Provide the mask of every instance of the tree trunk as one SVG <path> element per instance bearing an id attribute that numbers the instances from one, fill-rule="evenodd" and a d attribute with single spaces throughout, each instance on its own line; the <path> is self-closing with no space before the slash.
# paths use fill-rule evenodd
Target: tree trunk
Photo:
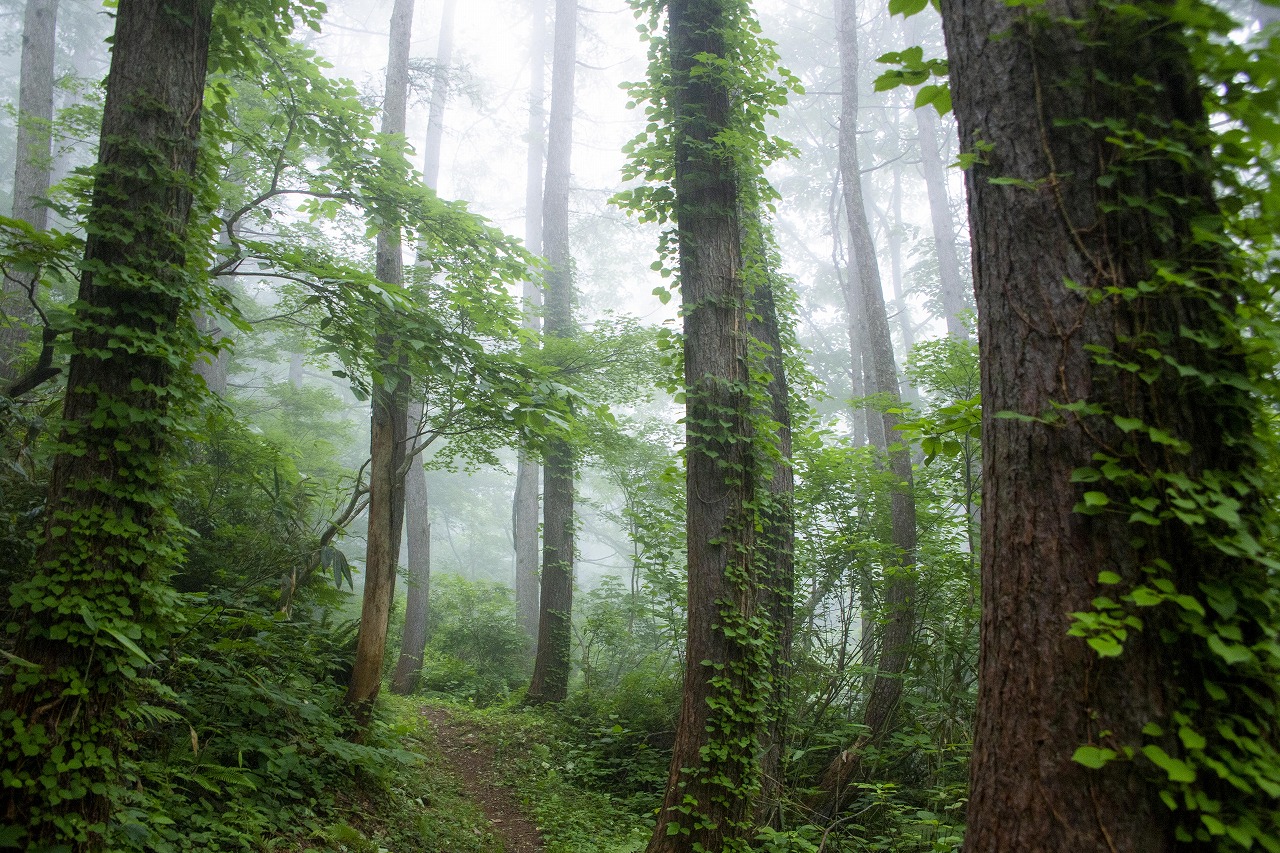
<path id="1" fill-rule="evenodd" d="M 48 228 L 48 209 L 45 203 L 51 180 L 51 131 L 53 112 L 54 67 L 58 0 L 28 0 L 24 14 L 20 74 L 12 217 L 28 223 L 38 231 Z M 6 316 L 0 328 L 0 385 L 17 379 L 22 347 L 30 337 L 29 327 L 38 321 L 39 316 L 32 306 L 37 277 L 27 272 L 18 272 L 4 277 L 2 309 Z"/>
<path id="2" fill-rule="evenodd" d="M 538 461 L 523 447 L 518 450 L 516 485 L 513 509 L 513 536 L 515 552 L 515 580 L 518 620 L 531 639 L 537 640 L 539 616 L 538 543 L 540 473 Z M 530 55 L 531 72 L 529 101 L 525 220 L 525 244 L 533 250 L 542 245 L 542 176 L 545 142 L 544 80 L 546 28 L 546 0 L 534 0 L 532 12 Z M 523 294 L 524 327 L 535 332 L 540 331 L 541 290 L 532 276 L 524 283 Z"/>
<path id="3" fill-rule="evenodd" d="M 747 326 L 750 336 L 765 347 L 764 367 L 771 377 L 768 387 L 769 417 L 776 425 L 774 444 L 778 454 L 768 486 L 768 498 L 760 540 L 760 560 L 765 569 L 760 580 L 760 610 L 777 629 L 778 644 L 770 676 L 773 688 L 761 737 L 761 791 L 756 805 L 755 824 L 781 829 L 781 803 L 784 786 L 784 752 L 787 722 L 785 715 L 791 678 L 791 655 L 794 632 L 794 549 L 795 541 L 794 496 L 794 473 L 792 465 L 792 419 L 777 308 L 771 283 L 756 286 Z"/>
<path id="4" fill-rule="evenodd" d="M 417 687 L 428 637 L 431 567 L 429 497 L 425 470 L 419 458 L 408 459 L 409 468 L 405 476 L 405 515 L 407 558 L 406 576 L 407 594 L 401 649 L 390 685 L 392 692 L 398 695 L 411 695 Z M 411 444 L 422 422 L 424 406 L 421 402 L 410 404 L 407 426 Z"/>
<path id="5" fill-rule="evenodd" d="M 430 576 L 430 544 L 429 493 L 425 468 L 416 454 L 409 461 L 405 477 L 405 515 L 407 554 L 407 596 L 404 627 L 400 654 L 392 677 L 391 690 L 398 695 L 408 695 L 416 689 L 428 635 Z M 452 59 L 455 0 L 445 0 L 442 11 L 427 132 L 424 147 L 423 180 L 428 187 L 435 189 L 438 184 L 444 124 L 444 113 L 448 98 L 448 69 Z M 407 421 L 407 451 L 420 442 L 417 433 L 423 425 L 425 403 L 418 402 L 410 405 Z"/>
<path id="6" fill-rule="evenodd" d="M 566 697 L 570 668 L 574 546 L 574 451 L 565 438 L 549 439 L 544 459 L 543 544 L 538 639 L 534 671 L 527 697 L 530 703 L 559 702 Z M 557 0 L 546 177 L 543 195 L 543 252 L 548 262 L 545 293 L 545 332 L 553 361 L 555 339 L 565 340 L 573 336 L 573 269 L 569 246 L 568 204 L 569 200 L 577 26 L 577 0 Z"/>
<path id="7" fill-rule="evenodd" d="M 361 731 L 368 725 L 379 689 L 395 583 L 404 513 L 404 471 L 409 378 L 404 374 L 393 335 L 381 330 L 375 338 L 375 353 L 384 381 L 374 383 L 372 397 L 368 526 L 363 599 L 354 666 L 344 702 L 352 710 Z M 407 105 L 409 48 L 414 6 L 413 0 L 395 0 L 391 18 L 391 32 L 382 133 L 404 135 Z M 377 238 L 376 273 L 380 281 L 399 286 L 403 281 L 402 239 L 398 215 L 392 212 Z"/>
<path id="8" fill-rule="evenodd" d="M 751 431 L 758 406 L 752 388 L 754 359 L 747 324 L 749 297 L 744 279 L 742 195 L 736 166 L 717 142 L 726 131 L 737 129 L 739 108 L 724 76 L 702 72 L 705 56 L 728 57 L 727 31 L 737 24 L 725 0 L 672 0 L 668 6 L 671 123 L 674 148 L 674 187 L 684 334 L 686 414 L 688 617 L 682 702 L 668 781 L 648 853 L 739 850 L 755 835 L 755 803 L 760 781 L 759 752 L 749 747 L 768 737 L 765 714 L 774 690 L 768 674 L 776 648 L 762 598 L 762 579 L 781 568 L 766 564 L 757 526 L 773 528 L 758 512 L 770 505 L 763 488 L 776 474 Z M 781 545 L 784 518 L 775 516 L 777 539 Z"/>
<path id="9" fill-rule="evenodd" d="M 174 484 L 168 458 L 174 442 L 171 418 L 182 416 L 177 406 L 195 399 L 188 366 L 196 348 L 193 333 L 178 322 L 189 308 L 191 284 L 186 276 L 189 222 L 213 2 L 175 4 L 169 0 L 121 0 L 118 8 L 77 314 L 82 324 L 74 334 L 60 451 L 51 474 L 43 543 L 36 554 L 34 576 L 10 589 L 10 601 L 17 611 L 14 653 L 35 668 L 6 663 L 0 683 L 1 812 L 7 825 L 27 828 L 26 849 L 101 850 L 110 808 L 109 794 L 121 748 L 119 710 L 146 659 L 141 651 L 164 649 L 171 604 L 165 577 L 179 556 L 178 535 L 165 508 Z"/>
<path id="10" fill-rule="evenodd" d="M 911 462 L 908 447 L 895 441 L 897 416 L 885 410 L 879 419 L 883 429 L 883 443 L 876 448 L 886 455 L 895 480 L 891 495 L 892 542 L 899 553 L 897 563 L 885 567 L 882 622 L 876 634 L 873 684 L 862 719 L 867 732 L 851 748 L 838 754 L 824 771 L 821 783 L 823 802 L 819 810 L 830 819 L 838 812 L 843 794 L 858 772 L 862 747 L 881 745 L 896 727 L 903 679 L 909 664 L 915 624 L 915 565 L 916 529 Z M 862 195 L 856 141 L 858 106 L 856 0 L 837 0 L 842 78 L 842 103 L 840 137 L 840 160 L 850 237 L 871 359 L 869 390 L 893 407 L 902 402 L 879 271 Z"/>
<path id="11" fill-rule="evenodd" d="M 1209 750 L 1224 750 L 1214 719 L 1248 714 L 1260 688 L 1274 704 L 1276 685 L 1241 684 L 1167 604 L 1141 608 L 1142 628 L 1130 631 L 1121 651 L 1102 658 L 1082 638 L 1066 636 L 1074 613 L 1092 611 L 1098 595 L 1118 596 L 1155 576 L 1194 596 L 1218 587 L 1242 604 L 1269 587 L 1264 571 L 1213 546 L 1214 520 L 1183 525 L 1168 507 L 1180 477 L 1195 483 L 1248 476 L 1257 469 L 1253 436 L 1257 402 L 1227 382 L 1189 379 L 1170 365 L 1191 368 L 1195 377 L 1249 376 L 1230 306 L 1243 298 L 1221 242 L 1195 241 L 1193 225 L 1218 213 L 1206 164 L 1204 102 L 1178 26 L 1161 17 L 1173 4 L 1154 3 L 1136 18 L 1092 0 L 1050 0 L 1030 14 L 1005 4 L 943 0 L 942 8 L 962 150 L 982 154 L 967 178 L 982 361 L 983 465 L 981 657 L 966 848 L 975 852 L 1211 849 L 1174 840 L 1180 818 L 1203 834 L 1198 812 L 1173 811 L 1161 802 L 1160 788 L 1175 787 L 1139 751 L 1153 743 L 1178 760 L 1194 760 L 1177 737 L 1144 734 L 1144 728 L 1185 710 L 1187 730 L 1206 732 Z M 1241 809 L 1275 833 L 1275 800 L 1229 787 L 1201 764 L 1195 789 L 1220 802 L 1224 822 Z M 1132 481 L 1079 484 L 1077 470 L 1096 467 L 1099 452 L 1138 472 Z M 1084 745 L 1139 752 L 1092 770 L 1071 758 Z M 1154 499 L 1159 525 L 1131 524 L 1126 485 Z M 1116 426 L 1125 417 L 1186 443 L 1178 451 Z M 1090 495 L 1109 495 L 1123 508 L 1093 515 L 1074 511 Z M 1139 158 L 1117 144 L 1124 127 L 1150 141 Z M 1275 749 L 1274 706 L 1251 736 Z M 1084 402 L 1101 408 L 1101 416 L 1057 407 Z M 1222 700 L 1206 695 L 1206 679 L 1221 684 Z M 1100 587 L 1100 571 L 1114 573 L 1119 584 Z M 1226 616 L 1210 610 L 1209 631 Z M 1148 492 L 1137 478 L 1160 477 Z"/>
<path id="12" fill-rule="evenodd" d="M 931 222 L 940 279 L 941 292 L 948 336 L 961 340 L 969 339 L 969 333 L 962 315 L 965 310 L 964 285 L 959 264 L 954 225 L 947 188 L 946 169 L 938 145 L 939 125 L 937 113 L 931 104 L 914 111 L 918 127 L 918 141 L 921 157 L 921 170 L 928 194 Z"/>

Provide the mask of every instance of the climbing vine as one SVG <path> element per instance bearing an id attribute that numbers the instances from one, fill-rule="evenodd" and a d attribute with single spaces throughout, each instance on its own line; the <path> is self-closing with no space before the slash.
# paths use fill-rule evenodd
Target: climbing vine
<path id="1" fill-rule="evenodd" d="M 692 849 L 746 850 L 756 833 L 755 805 L 763 790 L 758 757 L 780 714 L 778 663 L 787 641 L 784 611 L 790 610 L 789 570 L 780 577 L 777 567 L 790 565 L 789 410 L 782 358 L 791 333 L 774 337 L 779 325 L 774 301 L 785 289 L 772 271 L 771 242 L 763 220 L 776 196 L 763 177 L 764 165 L 793 151 L 789 145 L 769 135 L 764 124 L 800 85 L 779 63 L 773 44 L 763 38 L 747 3 L 738 0 L 670 5 L 652 0 L 632 0 L 642 36 L 649 43 L 650 77 L 629 87 L 633 106 L 644 105 L 649 127 L 626 147 L 630 158 L 624 177 L 645 181 L 617 195 L 613 201 L 642 220 L 665 224 L 655 268 L 668 278 L 713 262 L 700 250 L 715 238 L 729 255 L 732 280 L 713 287 L 680 279 L 686 328 L 684 356 L 671 359 L 682 373 L 688 443 L 685 452 L 692 492 L 701 473 L 719 480 L 729 498 L 717 531 L 701 530 L 724 555 L 720 575 L 707 583 L 719 592 L 708 610 L 697 601 L 697 539 L 690 509 L 690 636 L 714 633 L 712 659 L 689 661 L 685 711 L 706 725 L 681 723 L 697 742 L 697 751 L 673 769 L 672 784 L 652 849 L 663 849 L 662 834 L 685 836 Z M 731 351 L 714 374 L 709 366 L 699 333 L 712 336 Z M 702 696 L 691 684 L 704 677 Z M 657 294 L 666 302 L 671 291 L 660 287 Z"/>

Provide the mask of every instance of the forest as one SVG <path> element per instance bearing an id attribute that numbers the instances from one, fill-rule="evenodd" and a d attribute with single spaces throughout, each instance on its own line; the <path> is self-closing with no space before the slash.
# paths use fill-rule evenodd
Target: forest
<path id="1" fill-rule="evenodd" d="M 1280 849 L 1280 0 L 174 0 L 0 0 L 0 455 L 0 848 L 37 853 L 295 851 L 338 853 L 1143 853 Z"/>

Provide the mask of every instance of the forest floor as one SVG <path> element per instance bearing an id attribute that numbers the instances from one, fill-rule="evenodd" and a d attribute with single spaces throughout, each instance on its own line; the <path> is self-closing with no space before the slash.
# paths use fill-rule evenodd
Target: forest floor
<path id="1" fill-rule="evenodd" d="M 467 796 L 483 813 L 491 825 L 493 835 L 500 841 L 502 853 L 541 853 L 544 849 L 537 827 L 523 813 L 516 793 L 504 780 L 496 765 L 496 750 L 476 729 L 441 706 L 429 705 L 421 708 L 420 713 L 430 721 L 434 736 L 434 744 Z"/>

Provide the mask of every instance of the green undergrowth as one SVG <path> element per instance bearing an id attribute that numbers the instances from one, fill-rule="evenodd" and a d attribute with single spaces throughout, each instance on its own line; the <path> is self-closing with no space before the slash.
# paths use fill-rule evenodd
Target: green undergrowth
<path id="1" fill-rule="evenodd" d="M 469 705 L 432 702 L 446 708 L 455 722 L 495 749 L 494 771 L 498 780 L 514 788 L 528 817 L 538 826 L 547 853 L 638 853 L 643 850 L 652 832 L 654 811 L 661 786 L 648 783 L 648 790 L 635 790 L 625 774 L 619 775 L 620 746 L 644 763 L 646 749 L 631 741 L 640 737 L 618 723 L 594 728 L 584 727 L 582 718 L 572 718 L 553 710 L 525 709 L 508 706 L 479 709 Z M 664 763 L 669 753 L 659 760 Z"/>

